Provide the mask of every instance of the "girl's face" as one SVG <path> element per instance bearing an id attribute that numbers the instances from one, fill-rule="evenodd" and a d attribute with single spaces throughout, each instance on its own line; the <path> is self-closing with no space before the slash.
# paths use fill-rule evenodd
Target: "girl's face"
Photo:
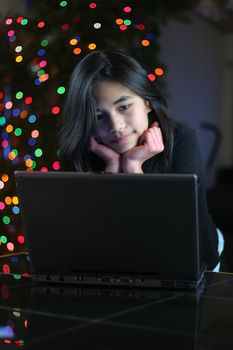
<path id="1" fill-rule="evenodd" d="M 97 123 L 95 131 L 95 136 L 98 141 L 110 147 L 119 153 L 123 153 L 136 146 L 140 137 L 148 128 L 148 114 L 151 110 L 149 103 L 124 86 L 116 82 L 102 81 L 94 91 L 97 108 Z"/>

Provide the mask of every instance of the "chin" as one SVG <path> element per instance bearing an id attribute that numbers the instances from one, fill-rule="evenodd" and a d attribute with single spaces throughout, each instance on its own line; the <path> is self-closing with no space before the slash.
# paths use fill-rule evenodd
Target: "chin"
<path id="1" fill-rule="evenodd" d="M 116 149 L 117 152 L 121 154 L 123 154 L 137 146 L 137 144 L 132 144 L 130 145 L 125 145 L 121 147 L 118 148 L 120 149 Z"/>

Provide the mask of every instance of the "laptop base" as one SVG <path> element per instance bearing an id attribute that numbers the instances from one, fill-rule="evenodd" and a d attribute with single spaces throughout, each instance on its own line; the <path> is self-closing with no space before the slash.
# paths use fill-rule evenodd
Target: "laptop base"
<path id="1" fill-rule="evenodd" d="M 106 273 L 102 274 L 85 273 L 71 274 L 59 274 L 53 273 L 49 274 L 39 273 L 32 273 L 32 278 L 34 282 L 50 283 L 55 284 L 77 285 L 110 286 L 119 286 L 142 287 L 169 288 L 176 289 L 193 289 L 197 288 L 203 278 L 205 269 L 201 274 L 199 280 L 175 279 L 166 278 L 161 279 L 150 275 L 140 275 L 110 274 L 112 275 Z"/>

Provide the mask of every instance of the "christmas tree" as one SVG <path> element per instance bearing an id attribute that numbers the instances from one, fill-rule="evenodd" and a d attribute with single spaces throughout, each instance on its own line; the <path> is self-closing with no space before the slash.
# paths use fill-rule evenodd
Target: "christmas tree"
<path id="1" fill-rule="evenodd" d="M 14 170 L 41 171 L 58 171 L 60 167 L 58 156 L 56 133 L 58 120 L 62 110 L 70 75 L 74 67 L 83 56 L 92 50 L 108 48 L 116 48 L 124 50 L 137 59 L 146 67 L 149 79 L 157 81 L 158 87 L 163 92 L 165 88 L 164 72 L 165 68 L 159 60 L 159 27 L 166 19 L 169 13 L 177 13 L 181 10 L 186 10 L 192 8 L 192 2 L 172 1 L 151 1 L 120 0 L 116 1 L 102 0 L 94 2 L 83 0 L 69 0 L 32 1 L 27 1 L 28 11 L 28 17 L 17 16 L 0 19 L 0 36 L 1 40 L 0 53 L 0 209 L 1 216 L 0 223 L 0 255 L 19 252 L 27 249 L 20 214 L 20 205 L 16 192 L 14 177 Z"/>

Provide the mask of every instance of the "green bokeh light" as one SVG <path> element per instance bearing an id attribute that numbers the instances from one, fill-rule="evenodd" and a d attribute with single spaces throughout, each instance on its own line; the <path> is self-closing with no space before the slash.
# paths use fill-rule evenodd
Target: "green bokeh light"
<path id="1" fill-rule="evenodd" d="M 33 159 L 32 163 L 33 164 L 29 167 L 33 169 L 36 167 L 37 164 Z"/>
<path id="2" fill-rule="evenodd" d="M 16 128 L 14 132 L 16 136 L 20 136 L 22 133 L 22 129 L 20 128 Z"/>
<path id="3" fill-rule="evenodd" d="M 0 116 L 0 125 L 2 126 L 6 124 L 6 118 L 2 116 L 1 118 Z"/>
<path id="4" fill-rule="evenodd" d="M 67 1 L 61 1 L 60 4 L 61 7 L 63 7 L 67 6 Z"/>
<path id="5" fill-rule="evenodd" d="M 12 151 L 15 155 L 17 157 L 19 153 L 17 149 L 12 149 Z"/>
<path id="6" fill-rule="evenodd" d="M 60 94 L 64 94 L 66 89 L 64 88 L 66 87 L 61 86 L 59 88 L 58 86 L 57 93 Z"/>
<path id="7" fill-rule="evenodd" d="M 24 92 L 20 91 L 16 93 L 16 99 L 21 99 L 23 97 L 23 93 Z"/>
<path id="8" fill-rule="evenodd" d="M 124 20 L 124 24 L 128 26 L 131 25 L 131 20 L 127 19 L 128 20 Z"/>
<path id="9" fill-rule="evenodd" d="M 43 76 L 41 75 L 45 74 L 45 70 L 42 69 L 38 71 L 37 74 L 38 77 Z"/>
<path id="10" fill-rule="evenodd" d="M 41 149 L 39 148 L 35 150 L 35 156 L 37 157 L 41 157 L 43 153 Z"/>
<path id="11" fill-rule="evenodd" d="M 48 45 L 48 40 L 45 39 L 41 41 L 41 46 L 45 47 L 46 46 Z"/>
<path id="12" fill-rule="evenodd" d="M 3 219 L 3 223 L 7 225 L 10 223 L 10 218 L 8 216 L 4 216 Z"/>
<path id="13" fill-rule="evenodd" d="M 26 25 L 28 23 L 28 19 L 24 19 L 21 21 L 21 25 Z"/>
<path id="14" fill-rule="evenodd" d="M 3 244 L 6 244 L 7 243 L 7 239 L 6 236 L 2 236 L 1 235 L 0 240 Z"/>

